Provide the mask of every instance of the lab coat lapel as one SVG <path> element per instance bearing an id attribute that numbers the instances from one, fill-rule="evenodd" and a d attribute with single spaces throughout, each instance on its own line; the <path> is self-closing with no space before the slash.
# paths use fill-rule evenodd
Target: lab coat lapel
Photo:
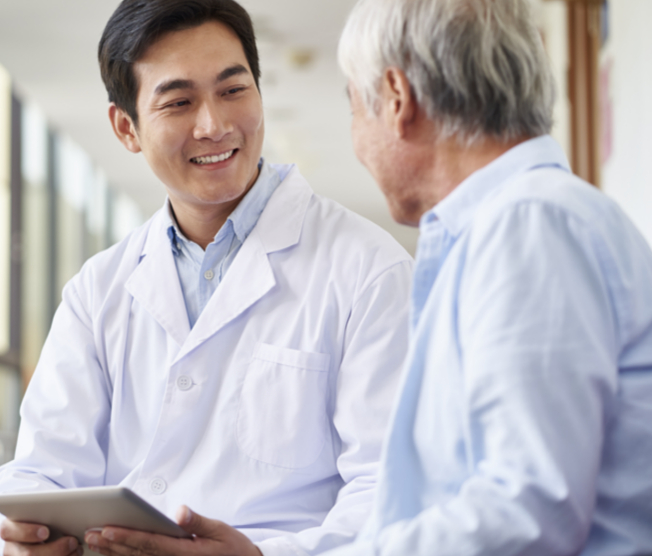
<path id="1" fill-rule="evenodd" d="M 273 288 L 276 283 L 273 272 L 266 253 L 262 244 L 252 232 L 241 248 L 223 280 L 202 312 L 176 360 L 180 359 L 231 322 L 253 305 Z"/>
<path id="2" fill-rule="evenodd" d="M 307 207 L 313 192 L 294 167 L 271 197 L 257 224 L 243 244 L 234 261 L 197 321 L 186 343 L 175 360 L 180 359 L 245 312 L 275 287 L 276 281 L 269 257 L 270 253 L 291 247 L 299 241 Z"/>
<path id="3" fill-rule="evenodd" d="M 143 250 L 140 262 L 127 281 L 125 287 L 133 297 L 159 324 L 174 340 L 179 346 L 183 345 L 190 332 L 188 317 L 175 263 L 168 236 L 165 227 L 165 220 L 162 213 L 158 213 L 150 229 Z"/>

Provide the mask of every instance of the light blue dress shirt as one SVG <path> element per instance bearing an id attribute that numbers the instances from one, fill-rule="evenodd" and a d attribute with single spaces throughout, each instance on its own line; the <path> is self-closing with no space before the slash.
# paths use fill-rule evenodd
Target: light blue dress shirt
<path id="1" fill-rule="evenodd" d="M 212 243 L 208 245 L 205 251 L 197 244 L 185 237 L 179 228 L 168 199 L 167 206 L 169 219 L 168 234 L 188 314 L 190 328 L 194 327 L 195 323 L 232 263 L 243 243 L 255 226 L 269 199 L 291 169 L 292 165 L 269 165 L 261 159 L 259 176 L 255 184 L 245 196 L 217 233 Z"/>
<path id="2" fill-rule="evenodd" d="M 613 201 L 571 174 L 561 148 L 547 135 L 521 144 L 471 176 L 422 218 L 414 279 L 411 348 L 403 384 L 385 448 L 375 507 L 367 525 L 356 544 L 328 554 L 366 556 L 556 556 L 560 555 L 613 556 L 652 554 L 652 253 L 642 237 Z"/>

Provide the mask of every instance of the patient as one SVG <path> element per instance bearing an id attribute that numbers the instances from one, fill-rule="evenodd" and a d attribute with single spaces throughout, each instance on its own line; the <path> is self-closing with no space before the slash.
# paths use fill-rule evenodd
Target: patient
<path id="1" fill-rule="evenodd" d="M 356 153 L 377 181 L 396 221 L 421 228 L 412 294 L 411 345 L 407 373 L 389 431 L 372 518 L 357 542 L 328 556 L 599 556 L 652 555 L 652 254 L 644 239 L 613 201 L 571 173 L 562 149 L 548 134 L 552 125 L 553 82 L 527 0 L 361 0 L 352 12 L 339 46 L 340 63 L 348 79 L 353 114 L 352 133 Z"/>

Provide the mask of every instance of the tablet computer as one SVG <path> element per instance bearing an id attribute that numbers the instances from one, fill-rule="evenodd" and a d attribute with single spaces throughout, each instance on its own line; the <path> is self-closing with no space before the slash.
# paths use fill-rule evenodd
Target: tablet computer
<path id="1" fill-rule="evenodd" d="M 92 529 L 111 525 L 182 538 L 192 537 L 177 524 L 126 487 L 112 486 L 110 487 L 95 487 L 0 495 L 0 512 L 13 521 L 43 524 L 49 527 L 51 531 L 50 539 L 57 538 L 63 535 L 75 536 L 82 544 L 85 532 Z M 95 554 L 84 544 L 85 554 L 90 555 Z"/>

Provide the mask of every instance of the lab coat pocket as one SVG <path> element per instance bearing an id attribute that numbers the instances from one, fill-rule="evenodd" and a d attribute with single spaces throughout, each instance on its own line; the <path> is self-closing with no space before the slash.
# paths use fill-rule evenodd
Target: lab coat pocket
<path id="1" fill-rule="evenodd" d="M 327 406 L 329 354 L 298 351 L 262 343 L 257 346 L 246 373 L 240 397 L 237 424 L 237 435 L 239 446 L 249 457 L 268 464 L 293 469 L 307 467 L 316 460 L 323 448 L 328 432 Z"/>

